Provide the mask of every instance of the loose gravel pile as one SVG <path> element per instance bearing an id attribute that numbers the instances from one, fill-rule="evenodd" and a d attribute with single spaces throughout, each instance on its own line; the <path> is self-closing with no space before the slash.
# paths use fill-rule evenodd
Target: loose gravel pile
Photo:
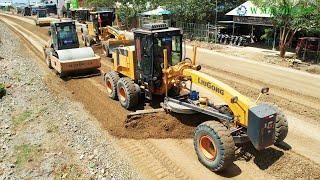
<path id="1" fill-rule="evenodd" d="M 0 100 L 0 179 L 51 179 L 55 178 L 72 179 L 142 179 L 131 167 L 126 161 L 125 156 L 120 153 L 113 141 L 112 137 L 102 130 L 96 122 L 84 109 L 80 103 L 72 102 L 67 98 L 54 96 L 46 86 L 44 82 L 46 78 L 46 71 L 38 65 L 35 59 L 23 44 L 16 36 L 4 23 L 0 21 L 0 66 L 0 83 L 4 83 L 7 87 L 7 95 Z"/>

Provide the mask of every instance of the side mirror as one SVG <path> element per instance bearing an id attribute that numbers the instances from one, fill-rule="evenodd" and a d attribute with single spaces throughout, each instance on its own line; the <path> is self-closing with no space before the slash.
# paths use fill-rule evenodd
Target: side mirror
<path id="1" fill-rule="evenodd" d="M 261 89 L 261 93 L 264 94 L 268 93 L 269 92 L 269 88 L 267 87 L 265 87 Z"/>

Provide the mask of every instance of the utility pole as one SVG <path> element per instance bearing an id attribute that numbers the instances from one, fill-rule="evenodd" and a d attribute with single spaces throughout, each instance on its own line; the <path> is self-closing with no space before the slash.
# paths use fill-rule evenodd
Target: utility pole
<path id="1" fill-rule="evenodd" d="M 217 44 L 217 13 L 218 15 L 217 9 L 218 11 L 217 4 L 217 0 L 216 0 L 216 4 L 215 15 L 215 44 Z"/>

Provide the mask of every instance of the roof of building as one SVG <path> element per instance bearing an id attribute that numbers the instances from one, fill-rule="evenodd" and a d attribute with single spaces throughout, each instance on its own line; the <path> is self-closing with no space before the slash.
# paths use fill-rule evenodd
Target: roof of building
<path id="1" fill-rule="evenodd" d="M 246 2 L 237 7 L 226 14 L 226 15 L 235 16 L 241 16 L 258 17 L 271 17 L 271 9 L 269 8 L 262 8 L 255 5 L 250 1 L 246 1 Z"/>

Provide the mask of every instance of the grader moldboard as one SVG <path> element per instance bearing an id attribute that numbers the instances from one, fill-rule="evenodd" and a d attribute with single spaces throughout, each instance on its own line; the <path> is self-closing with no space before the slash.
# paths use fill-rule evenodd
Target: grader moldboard
<path id="1" fill-rule="evenodd" d="M 48 44 L 44 48 L 45 59 L 47 64 L 49 68 L 54 69 L 59 73 L 60 77 L 63 77 L 70 73 L 88 71 L 96 69 L 101 67 L 100 56 L 96 55 L 91 47 L 79 48 L 79 42 L 76 30 L 75 22 L 71 21 L 61 22 L 52 22 L 50 28 L 50 32 L 51 38 Z"/>
<path id="2" fill-rule="evenodd" d="M 104 75 L 104 81 L 110 98 L 114 99 L 118 99 L 123 107 L 128 109 L 133 108 L 138 105 L 142 93 L 146 99 L 152 100 L 152 95 L 165 95 L 165 99 L 163 103 L 163 108 L 170 112 L 190 114 L 193 113 L 203 113 L 212 117 L 213 120 L 205 122 L 197 126 L 194 136 L 194 147 L 199 160 L 203 165 L 213 171 L 221 171 L 231 165 L 235 158 L 235 145 L 241 144 L 250 141 L 257 150 L 261 150 L 276 143 L 283 141 L 286 137 L 288 132 L 288 123 L 284 114 L 277 108 L 273 106 L 265 104 L 257 104 L 222 82 L 204 73 L 200 72 L 201 67 L 196 64 L 196 47 L 194 50 L 192 59 L 186 58 L 182 59 L 182 33 L 180 29 L 174 28 L 169 28 L 164 24 L 147 24 L 141 29 L 134 30 L 135 46 L 119 47 L 113 54 L 114 64 L 113 71 L 109 72 Z M 194 90 L 195 85 L 204 88 L 214 96 L 221 98 L 224 102 L 224 105 L 216 105 L 215 102 L 210 102 L 207 97 L 203 97 L 198 91 Z M 268 92 L 269 88 L 263 88 L 260 95 Z"/>

